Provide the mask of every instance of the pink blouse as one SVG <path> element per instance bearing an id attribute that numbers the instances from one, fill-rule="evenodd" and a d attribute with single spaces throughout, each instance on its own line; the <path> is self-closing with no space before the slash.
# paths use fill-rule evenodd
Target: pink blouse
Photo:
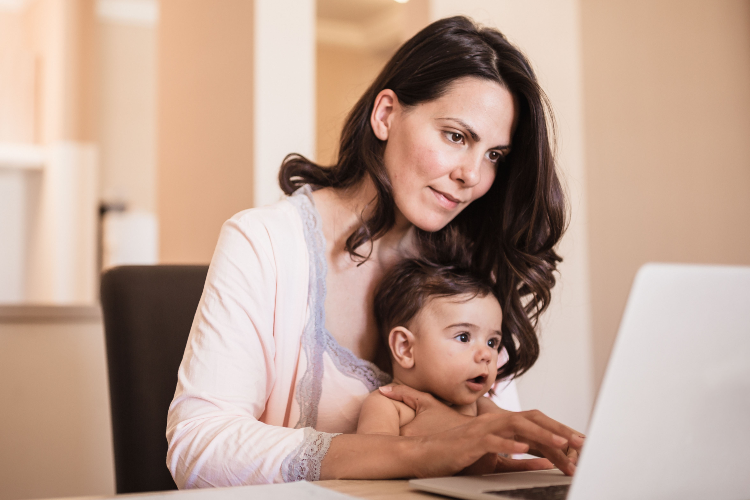
<path id="1" fill-rule="evenodd" d="M 178 374 L 178 384 L 168 415 L 167 435 L 168 445 L 167 464 L 179 488 L 240 485 L 318 479 L 322 460 L 335 433 L 355 433 L 361 404 L 370 391 L 390 381 L 390 376 L 338 344 L 325 327 L 325 243 L 309 186 L 271 206 L 240 212 L 223 225 Z M 495 403 L 507 409 L 520 409 L 514 383 L 506 382 L 496 389 Z"/>

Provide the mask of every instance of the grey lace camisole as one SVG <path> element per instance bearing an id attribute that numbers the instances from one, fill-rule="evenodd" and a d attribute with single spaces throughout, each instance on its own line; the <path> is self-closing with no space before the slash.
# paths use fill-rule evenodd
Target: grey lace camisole
<path id="1" fill-rule="evenodd" d="M 325 309 L 327 264 L 325 257 L 325 243 L 319 214 L 314 205 L 311 188 L 305 185 L 287 198 L 296 208 L 301 218 L 310 261 L 309 265 L 308 320 L 302 334 L 302 345 L 307 361 L 306 370 L 298 381 L 296 396 L 300 411 L 300 418 L 294 428 L 305 428 L 304 441 L 282 462 L 282 476 L 285 482 L 304 480 L 311 481 L 319 480 L 320 464 L 330 445 L 332 438 L 339 434 L 316 431 L 318 408 L 322 393 L 322 383 L 324 366 L 323 357 L 326 353 L 342 374 L 360 381 L 371 391 L 390 382 L 391 378 L 371 362 L 358 358 L 348 349 L 340 345 L 325 327 Z"/>

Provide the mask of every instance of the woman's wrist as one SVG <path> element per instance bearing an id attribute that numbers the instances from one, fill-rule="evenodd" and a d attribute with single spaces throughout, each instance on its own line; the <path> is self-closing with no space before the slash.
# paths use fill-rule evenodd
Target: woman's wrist
<path id="1" fill-rule="evenodd" d="M 321 470 L 320 479 L 389 479 L 415 477 L 419 472 L 421 464 L 425 463 L 428 453 L 424 438 L 392 436 L 372 434 L 342 434 L 333 438 L 327 453 L 321 463 Z"/>
<path id="2" fill-rule="evenodd" d="M 429 455 L 428 450 L 429 444 L 428 440 L 423 437 L 402 437 L 399 441 L 397 446 L 398 448 L 397 455 L 404 471 L 404 477 L 412 478 L 421 476 L 420 471 L 420 466 L 426 462 L 426 457 Z"/>

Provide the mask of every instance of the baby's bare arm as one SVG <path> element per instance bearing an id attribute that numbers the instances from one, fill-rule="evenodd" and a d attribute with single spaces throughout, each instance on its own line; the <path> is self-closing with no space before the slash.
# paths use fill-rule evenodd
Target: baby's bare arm
<path id="1" fill-rule="evenodd" d="M 367 397 L 361 409 L 358 423 L 357 434 L 374 434 L 398 436 L 400 427 L 399 422 L 400 420 L 399 413 L 393 401 L 386 397 L 376 390 Z"/>

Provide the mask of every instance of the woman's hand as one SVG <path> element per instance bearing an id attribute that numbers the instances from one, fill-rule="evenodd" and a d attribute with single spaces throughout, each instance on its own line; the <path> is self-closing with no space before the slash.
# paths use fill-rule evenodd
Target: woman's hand
<path id="1" fill-rule="evenodd" d="M 528 446 L 524 451 L 490 451 L 486 453 L 524 453 L 532 447 L 547 459 L 516 460 L 498 457 L 495 472 L 545 469 L 554 465 L 566 474 L 573 475 L 575 471 L 577 460 L 584 442 L 583 435 L 535 410 L 524 412 L 514 412 L 498 409 L 475 418 L 458 414 L 428 394 L 401 385 L 380 391 L 389 398 L 400 401 L 414 409 L 417 414 L 414 420 L 402 429 L 404 435 L 427 435 L 456 427 L 455 423 L 480 420 L 492 422 L 492 433 L 499 437 Z M 406 428 L 413 424 L 412 430 Z M 486 458 L 483 463 L 487 465 Z"/>
<path id="2" fill-rule="evenodd" d="M 433 434 L 462 425 L 471 421 L 474 417 L 461 414 L 439 401 L 431 395 L 403 385 L 384 386 L 379 389 L 381 393 L 391 399 L 402 402 L 414 410 L 416 414 L 415 418 L 401 429 L 401 436 L 420 436 Z"/>

